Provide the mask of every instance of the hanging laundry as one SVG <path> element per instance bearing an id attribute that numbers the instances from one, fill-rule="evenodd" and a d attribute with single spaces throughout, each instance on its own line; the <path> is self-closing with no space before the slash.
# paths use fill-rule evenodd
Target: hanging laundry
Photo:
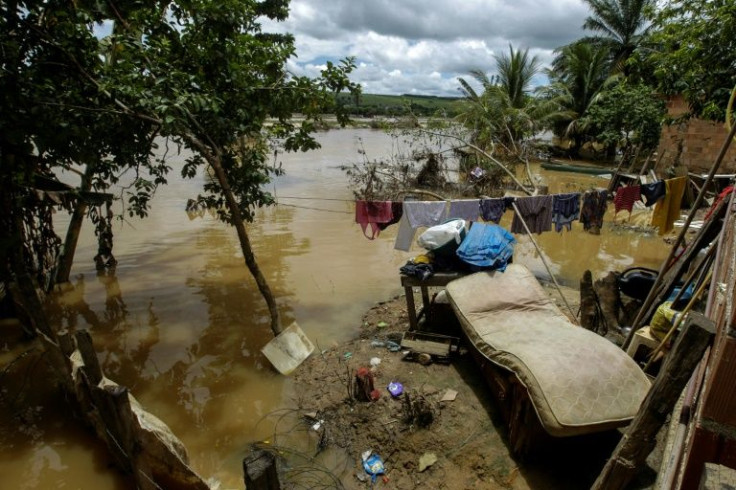
<path id="1" fill-rule="evenodd" d="M 473 200 L 453 200 L 449 202 L 449 205 L 447 217 L 449 219 L 461 218 L 467 222 L 473 222 L 478 221 L 480 214 L 480 199 L 475 199 Z"/>
<path id="2" fill-rule="evenodd" d="M 544 195 L 530 197 L 516 198 L 515 202 L 521 216 L 515 213 L 511 226 L 511 232 L 514 233 L 526 234 L 526 230 L 522 222 L 522 218 L 531 232 L 539 234 L 550 230 L 552 223 L 553 205 L 554 199 L 552 195 Z"/>
<path id="3" fill-rule="evenodd" d="M 587 230 L 594 228 L 600 229 L 603 224 L 603 217 L 607 209 L 607 190 L 595 190 L 593 191 L 586 191 L 583 196 L 583 202 L 581 211 L 580 220 L 583 224 L 584 229 Z"/>
<path id="4" fill-rule="evenodd" d="M 399 222 L 403 214 L 403 201 L 391 201 L 391 211 L 393 216 L 391 220 L 385 223 L 378 223 L 378 226 L 381 231 L 385 229 L 389 226 Z"/>
<path id="5" fill-rule="evenodd" d="M 656 203 L 652 218 L 651 225 L 659 228 L 659 235 L 663 235 L 671 231 L 674 223 L 680 216 L 680 208 L 682 199 L 687 181 L 687 177 L 679 177 L 665 180 L 666 192 L 664 198 Z"/>
<path id="6" fill-rule="evenodd" d="M 421 226 L 431 227 L 441 223 L 445 218 L 447 201 L 405 201 L 403 209 L 408 218 L 409 222 L 413 228 L 417 228 Z"/>
<path id="7" fill-rule="evenodd" d="M 645 206 L 650 207 L 656 203 L 660 199 L 664 197 L 666 193 L 666 186 L 664 181 L 660 180 L 649 184 L 642 184 L 640 187 L 641 196 L 645 197 Z"/>
<path id="8" fill-rule="evenodd" d="M 635 185 L 631 186 L 622 186 L 617 189 L 614 196 L 614 202 L 615 214 L 616 214 L 623 209 L 631 213 L 633 208 L 634 202 L 641 200 L 641 189 L 639 185 Z"/>
<path id="9" fill-rule="evenodd" d="M 368 201 L 360 200 L 356 201 L 355 216 L 356 223 L 360 224 L 364 234 L 368 239 L 372 240 L 379 235 L 380 231 L 379 224 L 385 224 L 390 222 L 393 218 L 391 201 Z M 371 234 L 366 233 L 369 226 L 371 229 Z"/>
<path id="10" fill-rule="evenodd" d="M 580 218 L 580 193 L 569 193 L 567 194 L 560 194 L 554 195 L 553 203 L 552 220 L 555 225 L 555 230 L 560 233 L 564 227 L 569 231 L 571 231 L 572 222 Z"/>
<path id="11" fill-rule="evenodd" d="M 495 270 L 504 271 L 513 254 L 514 237 L 506 230 L 500 226 L 493 224 L 473 223 L 467 235 L 456 252 L 457 256 L 474 270 Z"/>
<path id="12" fill-rule="evenodd" d="M 403 215 L 400 221 L 394 248 L 398 250 L 408 251 L 411 246 L 416 229 L 423 226 L 427 227 L 434 226 L 441 223 L 445 218 L 447 205 L 446 201 L 403 201 Z"/>
<path id="13" fill-rule="evenodd" d="M 394 249 L 398 250 L 409 251 L 415 235 L 416 229 L 410 225 L 408 217 L 404 212 L 400 220 L 396 238 L 395 240 Z"/>
<path id="14" fill-rule="evenodd" d="M 506 202 L 504 198 L 495 198 L 493 199 L 484 199 L 480 200 L 480 212 L 481 216 L 484 221 L 491 221 L 497 223 L 499 223 L 506 210 L 507 206 Z"/>

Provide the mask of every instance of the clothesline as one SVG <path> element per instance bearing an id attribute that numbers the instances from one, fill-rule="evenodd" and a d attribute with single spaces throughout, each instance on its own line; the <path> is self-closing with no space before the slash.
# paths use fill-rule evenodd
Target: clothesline
<path id="1" fill-rule="evenodd" d="M 293 208 L 311 210 L 324 212 L 328 212 L 340 214 L 345 214 L 352 215 L 353 213 L 349 211 L 332 210 L 328 209 L 311 207 L 307 206 L 303 206 L 287 204 L 277 202 L 276 205 L 279 206 L 289 207 Z"/>
<path id="2" fill-rule="evenodd" d="M 347 202 L 351 203 L 356 201 L 353 199 L 347 199 L 331 198 L 317 197 L 295 196 L 283 196 L 277 195 L 276 198 L 279 199 L 295 199 L 300 200 L 323 201 L 332 201 Z"/>
<path id="3" fill-rule="evenodd" d="M 399 229 L 397 234 L 395 249 L 409 251 L 415 231 L 421 227 L 431 227 L 450 219 L 462 219 L 467 222 L 484 221 L 499 223 L 506 210 L 513 207 L 517 208 L 511 228 L 512 233 L 527 233 L 521 219 L 526 223 L 531 231 L 537 234 L 551 230 L 554 223 L 557 232 L 561 232 L 563 228 L 571 229 L 571 223 L 576 220 L 580 220 L 586 230 L 594 226 L 600 228 L 603 223 L 602 219 L 607 207 L 607 190 L 590 190 L 583 193 L 569 193 L 538 196 L 427 201 L 356 201 L 356 222 L 360 224 L 365 236 L 372 241 L 384 228 L 399 222 Z"/>
<path id="4" fill-rule="evenodd" d="M 679 218 L 682 199 L 687 182 L 687 177 L 677 177 L 670 179 L 657 181 L 647 184 L 639 184 L 623 185 L 614 189 L 614 208 L 616 215 L 620 210 L 625 210 L 631 213 L 635 202 L 644 201 L 647 207 L 655 206 L 652 218 L 651 225 L 658 228 L 660 235 L 664 235 L 673 229 L 674 222 Z"/>

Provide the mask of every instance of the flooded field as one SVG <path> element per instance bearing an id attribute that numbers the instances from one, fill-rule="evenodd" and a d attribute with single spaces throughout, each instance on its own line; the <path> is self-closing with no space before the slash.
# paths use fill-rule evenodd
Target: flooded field
<path id="1" fill-rule="evenodd" d="M 170 185 L 158 192 L 149 218 L 115 224 L 115 255 L 119 262 L 115 276 L 97 276 L 92 261 L 96 248 L 91 228 L 87 225 L 71 276 L 74 289 L 62 295 L 58 326 L 90 329 L 105 375 L 128 387 L 147 409 L 166 422 L 187 447 L 193 468 L 220 488 L 242 488 L 241 460 L 250 442 L 268 437 L 274 429 L 266 415 L 291 404 L 297 393 L 288 379 L 276 374 L 259 350 L 271 337 L 266 307 L 243 263 L 234 231 L 209 215 L 191 220 L 184 211 L 186 200 L 200 192 L 203 177 L 185 182 L 173 173 Z M 285 174 L 270 185 L 280 204 L 258 212 L 255 222 L 248 227 L 256 256 L 278 300 L 285 325 L 295 319 L 314 343 L 323 348 L 356 336 L 362 313 L 376 302 L 400 294 L 398 268 L 416 253 L 393 250 L 396 227 L 387 228 L 375 241 L 368 241 L 354 222 L 352 196 L 339 165 L 360 160 L 359 149 L 365 149 L 372 160 L 389 155 L 393 142 L 383 133 L 366 129 L 331 131 L 319 135 L 322 150 L 281 157 Z M 22 356 L 13 366 L 13 377 L 0 380 L 0 471 L 5 489 L 73 488 L 122 489 L 130 485 L 111 468 L 105 451 L 70 414 L 68 408 L 44 382 L 48 377 L 43 359 L 27 345 L 12 346 L 3 338 L 0 366 Z M 560 282 L 576 286 L 584 270 L 591 269 L 595 279 L 610 270 L 622 270 L 632 265 L 657 267 L 669 250 L 660 237 L 605 224 L 600 235 L 587 234 L 577 222 L 572 232 L 548 233 L 535 237 Z M 540 171 L 552 193 L 581 190 L 608 182 L 591 176 Z M 514 261 L 527 265 L 542 279 L 547 273 L 538 254 L 527 237 L 519 237 Z M 60 218 L 58 231 L 63 234 L 65 221 Z M 170 162 L 176 170 L 183 157 Z M 501 224 L 510 224 L 509 212 Z M 613 219 L 612 207 L 605 219 Z"/>

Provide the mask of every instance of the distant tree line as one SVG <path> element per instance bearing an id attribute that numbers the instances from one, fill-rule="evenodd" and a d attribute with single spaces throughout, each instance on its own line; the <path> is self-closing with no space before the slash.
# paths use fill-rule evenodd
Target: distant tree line
<path id="1" fill-rule="evenodd" d="M 373 117 L 377 116 L 388 117 L 399 117 L 412 115 L 418 117 L 431 117 L 435 116 L 452 118 L 457 116 L 461 110 L 461 97 L 443 97 L 412 95 L 407 94 L 401 95 L 362 94 L 357 97 L 352 97 L 348 94 L 339 94 L 338 103 L 346 113 L 358 117 Z"/>

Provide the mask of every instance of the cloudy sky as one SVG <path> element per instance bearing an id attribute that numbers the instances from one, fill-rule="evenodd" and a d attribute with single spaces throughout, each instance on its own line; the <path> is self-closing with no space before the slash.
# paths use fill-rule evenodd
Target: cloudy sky
<path id="1" fill-rule="evenodd" d="M 292 0 L 290 17 L 287 21 L 276 24 L 267 22 L 262 25 L 265 31 L 291 32 L 295 35 L 298 57 L 291 60 L 289 69 L 296 74 L 317 76 L 327 60 L 338 61 L 347 56 L 355 56 L 358 67 L 351 78 L 362 84 L 365 93 L 439 95 L 459 96 L 457 76 L 470 80 L 469 70 L 478 68 L 491 75 L 495 67 L 494 54 L 507 52 L 510 42 L 515 48 L 527 48 L 546 65 L 551 60 L 554 49 L 582 36 L 582 25 L 590 10 L 581 0 Z M 535 82 L 542 85 L 547 80 L 541 75 Z"/>

